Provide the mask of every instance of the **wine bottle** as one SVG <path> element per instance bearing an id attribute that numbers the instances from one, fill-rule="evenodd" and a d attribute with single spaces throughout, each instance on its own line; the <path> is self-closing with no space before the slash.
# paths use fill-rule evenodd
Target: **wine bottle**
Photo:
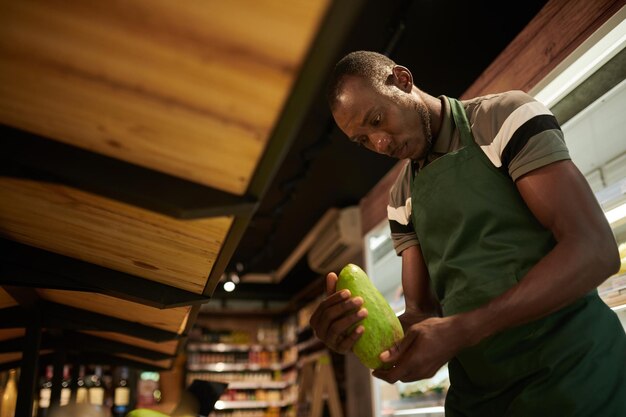
<path id="1" fill-rule="evenodd" d="M 104 403 L 105 391 L 102 382 L 102 367 L 97 365 L 94 369 L 94 374 L 91 375 L 90 380 L 90 385 L 88 391 L 89 403 L 93 405 L 101 407 Z"/>
<path id="2" fill-rule="evenodd" d="M 15 415 L 17 398 L 17 373 L 16 369 L 11 369 L 9 372 L 9 376 L 2 395 L 0 409 L 0 417 L 12 417 Z"/>
<path id="3" fill-rule="evenodd" d="M 68 405 L 70 400 L 71 394 L 71 384 L 70 369 L 69 365 L 64 365 L 63 371 L 63 375 L 61 393 L 60 402 L 60 406 L 64 406 Z"/>
<path id="4" fill-rule="evenodd" d="M 42 381 L 40 385 L 38 406 L 37 417 L 47 417 L 51 401 L 52 382 L 53 376 L 53 365 L 48 365 L 45 369 L 45 373 Z"/>
<path id="5" fill-rule="evenodd" d="M 88 403 L 88 390 L 86 386 L 85 377 L 85 369 L 84 365 L 79 365 L 79 372 L 77 380 L 76 403 L 79 404 L 83 404 Z"/>
<path id="6" fill-rule="evenodd" d="M 129 371 L 127 367 L 122 367 L 118 369 L 119 377 L 116 383 L 114 391 L 112 413 L 113 417 L 124 417 L 130 410 L 130 390 L 128 378 L 129 378 Z"/>

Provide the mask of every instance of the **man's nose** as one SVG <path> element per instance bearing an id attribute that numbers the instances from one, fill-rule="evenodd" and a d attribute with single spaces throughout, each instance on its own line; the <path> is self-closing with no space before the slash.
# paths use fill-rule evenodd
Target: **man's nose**
<path id="1" fill-rule="evenodd" d="M 372 135 L 372 139 L 373 145 L 377 152 L 382 154 L 386 154 L 388 150 L 391 141 L 389 136 L 383 133 L 375 135 Z"/>

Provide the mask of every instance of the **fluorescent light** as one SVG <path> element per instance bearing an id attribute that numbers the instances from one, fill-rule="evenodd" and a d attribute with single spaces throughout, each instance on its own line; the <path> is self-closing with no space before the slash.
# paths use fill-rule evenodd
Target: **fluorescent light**
<path id="1" fill-rule="evenodd" d="M 623 18 L 624 12 L 623 10 L 617 13 L 616 18 L 622 18 L 621 22 L 612 29 L 585 52 L 574 62 L 562 71 L 543 87 L 539 85 L 535 88 L 540 90 L 538 91 L 531 90 L 530 94 L 549 108 L 558 102 L 600 67 L 607 62 L 626 46 L 626 19 Z"/>
<path id="2" fill-rule="evenodd" d="M 400 410 L 393 412 L 394 417 L 395 416 L 412 415 L 419 414 L 442 413 L 446 412 L 445 411 L 444 407 L 440 406 L 433 407 L 418 408 L 410 409 L 406 409 Z"/>
<path id="3" fill-rule="evenodd" d="M 624 203 L 604 213 L 609 223 L 612 224 L 617 222 L 625 217 L 626 217 L 626 203 Z"/>

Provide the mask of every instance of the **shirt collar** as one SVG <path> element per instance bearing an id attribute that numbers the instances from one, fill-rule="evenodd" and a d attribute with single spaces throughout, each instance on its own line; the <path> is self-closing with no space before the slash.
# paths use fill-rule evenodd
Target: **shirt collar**
<path id="1" fill-rule="evenodd" d="M 454 126 L 452 117 L 451 108 L 448 99 L 444 96 L 438 96 L 442 104 L 442 119 L 439 133 L 436 138 L 433 138 L 432 152 L 436 154 L 445 154 L 449 152 L 452 146 Z"/>
<path id="2" fill-rule="evenodd" d="M 454 135 L 455 127 L 453 121 L 451 108 L 447 97 L 442 95 L 438 97 L 442 104 L 442 116 L 441 125 L 437 137 L 433 138 L 433 144 L 430 151 L 424 160 L 416 161 L 412 161 L 413 173 L 415 174 L 426 165 L 439 157 L 451 151 L 454 144 Z"/>

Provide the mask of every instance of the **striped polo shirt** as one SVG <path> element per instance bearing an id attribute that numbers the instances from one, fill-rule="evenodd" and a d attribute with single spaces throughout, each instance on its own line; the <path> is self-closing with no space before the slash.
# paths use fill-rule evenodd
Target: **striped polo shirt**
<path id="1" fill-rule="evenodd" d="M 556 161 L 570 159 L 562 132 L 554 116 L 545 106 L 523 91 L 510 91 L 475 98 L 461 102 L 465 110 L 474 139 L 492 163 L 515 181 L 526 173 Z M 393 244 L 398 256 L 407 247 L 419 244 L 411 219 L 411 192 L 410 187 L 411 177 L 419 168 L 415 162 L 408 161 L 390 190 L 387 210 Z M 428 158 L 429 162 L 449 152 L 457 150 L 461 147 L 459 133 L 455 126 L 448 100 L 441 96 L 443 117 L 439 134 L 434 140 L 433 146 Z"/>

